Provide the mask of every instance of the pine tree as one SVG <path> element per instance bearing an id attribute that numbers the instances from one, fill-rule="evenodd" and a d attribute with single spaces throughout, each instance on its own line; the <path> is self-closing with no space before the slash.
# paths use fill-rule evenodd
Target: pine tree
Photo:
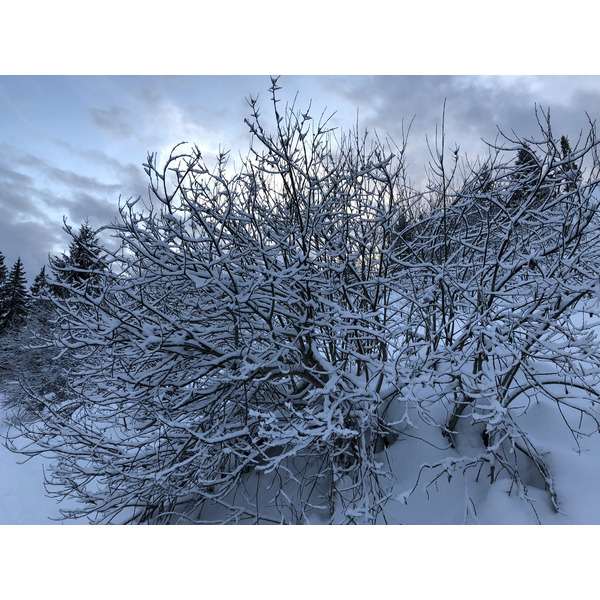
<path id="1" fill-rule="evenodd" d="M 569 144 L 568 138 L 564 135 L 563 134 L 560 141 L 563 158 L 567 158 L 571 153 L 570 142 Z"/>
<path id="2" fill-rule="evenodd" d="M 4 312 L 3 305 L 4 307 L 6 290 L 5 288 L 7 273 L 7 269 L 5 265 L 5 260 L 4 255 L 0 251 L 0 317 Z"/>
<path id="3" fill-rule="evenodd" d="M 29 305 L 32 310 L 32 316 L 36 317 L 38 322 L 41 318 L 46 323 L 49 316 L 48 310 L 52 307 L 52 302 L 49 296 L 51 289 L 46 278 L 45 265 L 43 267 L 35 278 L 30 290 L 30 303 Z"/>
<path id="4" fill-rule="evenodd" d="M 88 222 L 84 222 L 81 227 L 79 233 L 74 239 L 69 248 L 69 265 L 72 269 L 69 273 L 72 282 L 78 282 L 86 280 L 90 278 L 90 270 L 96 268 L 98 261 L 98 255 L 94 250 L 97 246 L 97 237 L 95 232 L 91 227 Z"/>
<path id="5" fill-rule="evenodd" d="M 0 288 L 2 287 L 6 279 L 7 273 L 7 269 L 5 265 L 5 258 L 1 251 L 0 254 Z"/>
<path id="6" fill-rule="evenodd" d="M 8 297 L 15 296 L 17 310 L 13 314 L 15 325 L 8 313 L 6 325 L 0 315 L 0 393 L 3 397 L 7 408 L 16 409 L 19 414 L 34 418 L 37 410 L 42 406 L 38 398 L 53 399 L 65 399 L 69 393 L 66 377 L 67 368 L 73 366 L 72 358 L 57 357 L 53 341 L 57 326 L 55 320 L 56 314 L 53 301 L 48 297 L 49 286 L 45 279 L 45 266 L 41 270 L 30 289 L 29 299 L 26 297 L 22 266 L 14 266 L 5 289 L 9 291 L 18 291 Z M 26 326 L 17 326 L 23 322 L 23 309 L 26 309 Z M 18 381 L 23 385 L 15 385 Z"/>
<path id="7" fill-rule="evenodd" d="M 46 280 L 45 273 L 45 266 L 43 266 L 40 272 L 35 278 L 33 283 L 30 289 L 31 296 L 35 298 L 39 297 L 48 287 Z"/>
<path id="8" fill-rule="evenodd" d="M 518 152 L 516 162 L 515 160 L 515 165 L 518 169 L 515 174 L 515 178 L 520 181 L 530 183 L 535 183 L 540 172 L 540 168 L 535 154 L 528 145 L 525 144 Z"/>
<path id="9" fill-rule="evenodd" d="M 516 169 L 512 177 L 517 186 L 511 198 L 511 204 L 515 205 L 522 205 L 524 202 L 533 207 L 541 203 L 547 191 L 542 184 L 541 180 L 542 168 L 538 158 L 533 150 L 527 144 L 523 144 L 523 148 L 519 149 L 515 163 Z"/>
<path id="10" fill-rule="evenodd" d="M 67 294 L 66 287 L 82 284 L 95 285 L 97 276 L 94 272 L 98 269 L 100 261 L 99 254 L 97 250 L 98 242 L 96 233 L 87 221 L 82 224 L 78 233 L 73 235 L 73 240 L 69 246 L 69 251 L 60 256 L 50 257 L 49 262 L 52 273 L 52 279 L 57 283 L 51 286 L 52 292 L 58 296 L 63 297 Z"/>
<path id="11" fill-rule="evenodd" d="M 20 258 L 18 258 L 7 277 L 3 289 L 2 313 L 0 316 L 0 331 L 4 331 L 10 327 L 22 324 L 27 313 L 27 303 L 29 295 L 27 289 L 27 281 L 25 277 L 25 272 Z"/>
<path id="12" fill-rule="evenodd" d="M 581 174 L 575 161 L 571 160 L 572 152 L 568 138 L 564 135 L 560 138 L 561 151 L 563 160 L 568 161 L 563 164 L 560 169 L 566 181 L 565 187 L 566 191 L 571 191 L 576 188 L 576 182 L 581 179 Z"/>

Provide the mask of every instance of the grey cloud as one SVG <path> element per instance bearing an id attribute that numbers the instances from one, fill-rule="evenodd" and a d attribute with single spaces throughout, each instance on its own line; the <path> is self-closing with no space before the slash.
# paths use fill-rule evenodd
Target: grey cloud
<path id="1" fill-rule="evenodd" d="M 60 140 L 52 140 L 56 145 L 65 149 L 83 158 L 91 164 L 99 167 L 103 167 L 112 174 L 118 183 L 117 187 L 125 193 L 136 196 L 143 193 L 147 186 L 147 179 L 142 167 L 142 161 L 137 165 L 130 163 L 124 163 L 113 157 L 99 150 L 79 148 L 67 142 Z"/>
<path id="2" fill-rule="evenodd" d="M 585 110 L 598 112 L 600 95 L 598 91 L 600 78 L 500 77 L 456 76 L 341 76 L 315 79 L 325 94 L 332 109 L 339 103 L 346 109 L 341 113 L 347 119 L 359 109 L 360 126 L 385 134 L 397 141 L 401 141 L 403 120 L 405 126 L 414 119 L 408 143 L 407 157 L 411 163 L 411 172 L 418 177 L 429 160 L 426 136 L 433 145 L 436 127 L 440 127 L 445 104 L 445 123 L 446 145 L 453 148 L 455 144 L 460 145 L 461 155 L 474 159 L 476 155 L 488 153 L 483 140 L 493 143 L 501 130 L 509 136 L 514 132 L 521 137 L 538 137 L 539 131 L 535 111 L 536 104 L 550 109 L 555 136 L 565 134 L 576 138 L 580 130 L 587 128 Z M 346 121 L 342 126 L 347 127 L 355 123 Z"/>
<path id="3" fill-rule="evenodd" d="M 54 166 L 47 161 L 30 154 L 22 152 L 18 149 L 3 143 L 0 147 L 0 159 L 6 164 L 14 165 L 14 168 L 6 170 L 6 177 L 13 180 L 20 179 L 22 184 L 34 185 L 32 176 L 21 173 L 18 169 L 30 170 L 38 176 L 38 182 L 40 173 L 52 182 L 60 184 L 72 190 L 82 190 L 111 197 L 115 196 L 123 186 L 119 183 L 112 184 L 102 182 L 96 178 L 78 174 L 73 171 Z M 125 170 L 131 175 L 132 171 L 128 165 Z"/>
<path id="4" fill-rule="evenodd" d="M 111 223 L 115 219 L 117 212 L 117 203 L 110 204 L 94 195 L 85 193 L 81 193 L 69 200 L 65 201 L 65 207 L 68 208 L 68 219 L 71 224 L 76 226 L 85 221 L 89 221 L 93 227 L 99 227 Z"/>
<path id="5" fill-rule="evenodd" d="M 149 80 L 142 79 L 142 84 L 138 87 L 134 88 L 132 92 L 132 96 L 136 102 L 138 102 L 153 112 L 159 109 L 161 105 L 165 102 L 166 97 L 162 92 L 158 91 L 157 86 L 160 84 L 161 78 L 153 78 Z"/>
<path id="6" fill-rule="evenodd" d="M 4 159 L 8 158 L 3 155 L 3 159 L 0 163 L 0 177 L 7 185 L 22 187 L 31 186 L 33 183 L 33 178 L 27 175 L 17 171 L 16 171 L 6 165 L 11 164 Z"/>
<path id="7" fill-rule="evenodd" d="M 3 202 L 0 206 L 0 250 L 6 258 L 6 263 L 9 268 L 20 257 L 24 265 L 29 283 L 46 263 L 48 254 L 54 247 L 68 244 L 64 242 L 64 235 L 61 231 L 60 223 L 53 223 L 16 219 L 11 206 Z"/>
<path id="8" fill-rule="evenodd" d="M 80 175 L 72 171 L 55 168 L 49 168 L 48 173 L 54 180 L 72 189 L 81 190 L 92 191 L 103 194 L 110 195 L 117 193 L 121 187 L 119 184 L 108 184 L 101 182 L 95 178 Z"/>
<path id="9" fill-rule="evenodd" d="M 6 257 L 9 266 L 21 255 L 30 282 L 47 260 L 48 254 L 62 251 L 69 245 L 68 235 L 62 231 L 62 216 L 66 216 L 70 224 L 76 227 L 88 218 L 93 227 L 98 227 L 113 222 L 117 214 L 119 193 L 127 197 L 144 194 L 146 187 L 142 169 L 130 164 L 123 165 L 101 153 L 90 151 L 88 159 L 107 165 L 122 178 L 122 183 L 104 183 L 93 177 L 87 177 L 53 165 L 48 162 L 3 143 L 0 147 L 0 249 Z"/>
<path id="10" fill-rule="evenodd" d="M 252 77 L 174 77 L 163 77 L 141 78 L 138 85 L 130 92 L 133 102 L 140 107 L 140 117 L 137 138 L 141 146 L 149 150 L 153 150 L 164 145 L 166 140 L 174 143 L 185 141 L 202 145 L 208 141 L 212 144 L 220 144 L 225 149 L 234 151 L 247 149 L 248 129 L 243 122 L 250 112 L 246 100 L 253 88 Z M 172 113 L 174 107 L 178 108 L 176 116 Z M 181 138 L 171 139 L 174 133 Z"/>
<path id="11" fill-rule="evenodd" d="M 132 123 L 135 117 L 133 113 L 126 109 L 114 106 L 109 109 L 89 108 L 88 110 L 91 117 L 92 123 L 101 129 L 105 130 L 112 134 L 115 134 L 121 137 L 131 137 L 135 135 L 135 128 Z"/>
<path id="12" fill-rule="evenodd" d="M 23 169 L 31 169 L 35 173 L 39 172 L 40 169 L 45 169 L 49 166 L 47 161 L 29 153 L 25 153 L 11 145 L 5 144 L 0 145 L 0 151 L 6 158 L 10 160 L 10 164 L 14 164 Z"/>
<path id="13" fill-rule="evenodd" d="M 15 220 L 45 219 L 45 214 L 36 199 L 43 195 L 45 201 L 52 200 L 52 195 L 42 189 L 38 189 L 35 184 L 33 178 L 10 167 L 10 162 L 0 151 L 0 207 L 7 211 L 3 219 L 4 223 Z"/>

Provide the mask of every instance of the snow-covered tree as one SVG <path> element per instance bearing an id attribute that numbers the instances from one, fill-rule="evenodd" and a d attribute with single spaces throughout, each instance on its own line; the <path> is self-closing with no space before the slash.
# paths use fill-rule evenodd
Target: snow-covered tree
<path id="1" fill-rule="evenodd" d="M 43 322 L 50 324 L 50 320 L 57 315 L 52 301 L 53 292 L 55 288 L 48 282 L 46 271 L 46 266 L 44 265 L 36 276 L 30 288 L 30 312 L 36 316 L 35 322 L 39 326 Z M 39 334 L 43 334 L 40 330 Z"/>
<path id="2" fill-rule="evenodd" d="M 45 265 L 36 276 L 28 294 L 24 277 L 18 287 L 17 302 L 20 307 L 10 313 L 5 311 L 7 320 L 2 346 L 0 350 L 0 368 L 4 373 L 4 382 L 0 381 L 7 405 L 21 414 L 18 418 L 31 419 L 33 408 L 40 406 L 40 398 L 50 402 L 70 397 L 71 393 L 66 374 L 75 365 L 73 357 L 60 354 L 55 345 L 61 327 L 66 324 L 60 320 L 54 301 L 59 297 L 67 303 L 71 287 L 83 287 L 91 291 L 96 289 L 97 276 L 91 273 L 92 268 L 98 270 L 98 260 L 89 249 L 91 243 L 96 243 L 96 234 L 86 221 L 77 233 L 73 233 L 69 251 L 60 257 L 50 257 L 51 273 L 48 277 Z M 7 283 L 2 289 L 12 297 L 15 288 Z M 26 326 L 20 315 L 24 310 L 27 314 Z M 17 320 L 21 326 L 11 327 Z M 65 224 L 66 232 L 71 232 L 70 228 Z"/>
<path id="3" fill-rule="evenodd" d="M 33 297 L 39 297 L 44 291 L 47 287 L 45 272 L 45 266 L 43 266 L 39 273 L 36 276 L 32 285 L 30 289 L 30 292 Z"/>
<path id="4" fill-rule="evenodd" d="M 31 286 L 26 306 L 27 317 L 26 323 L 19 327 L 8 328 L 3 337 L 0 346 L 0 391 L 4 396 L 5 403 L 14 413 L 13 418 L 29 420 L 33 415 L 33 409 L 41 407 L 38 398 L 43 397 L 47 401 L 53 401 L 58 398 L 66 398 L 70 392 L 66 374 L 68 369 L 73 366 L 72 361 L 57 358 L 57 351 L 54 342 L 56 331 L 57 312 L 51 298 L 50 288 L 45 277 L 45 267 L 42 268 Z"/>
<path id="5" fill-rule="evenodd" d="M 86 220 L 81 226 L 77 233 L 73 233 L 72 228 L 65 223 L 65 229 L 72 239 L 67 253 L 63 253 L 59 256 L 49 256 L 49 262 L 51 274 L 48 279 L 52 292 L 59 296 L 68 295 L 70 287 L 85 285 L 93 287 L 97 284 L 99 267 L 102 263 L 98 249 L 97 233 Z"/>
<path id="6" fill-rule="evenodd" d="M 0 288 L 4 284 L 8 273 L 7 269 L 5 265 L 5 258 L 1 251 L 0 253 Z"/>
<path id="7" fill-rule="evenodd" d="M 561 153 L 565 163 L 560 168 L 565 180 L 564 186 L 567 191 L 571 191 L 575 189 L 577 181 L 581 179 L 581 172 L 577 161 L 571 161 L 572 151 L 568 138 L 563 135 L 560 140 Z"/>
<path id="8" fill-rule="evenodd" d="M 8 273 L 5 263 L 5 258 L 1 251 L 0 253 L 0 315 L 4 314 L 3 313 L 3 307 L 6 290 L 5 283 L 6 285 L 6 280 Z"/>
<path id="9" fill-rule="evenodd" d="M 2 297 L 0 301 L 2 312 L 0 315 L 0 333 L 11 327 L 20 325 L 24 322 L 27 311 L 27 303 L 28 299 L 27 282 L 24 269 L 19 257 L 8 274 L 2 289 Z"/>

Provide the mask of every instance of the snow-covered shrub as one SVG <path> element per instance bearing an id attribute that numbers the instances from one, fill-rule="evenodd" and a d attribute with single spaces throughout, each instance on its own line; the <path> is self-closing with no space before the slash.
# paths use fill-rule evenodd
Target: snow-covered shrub
<path id="1" fill-rule="evenodd" d="M 599 163 L 594 125 L 580 147 L 572 150 L 564 136 L 560 144 L 552 137 L 549 115 L 541 115 L 539 140 L 506 139 L 502 148 L 493 148 L 488 160 L 460 178 L 445 165 L 441 149 L 434 153 L 435 162 L 428 194 L 433 210 L 412 227 L 418 232 L 405 247 L 399 247 L 395 257 L 402 272 L 402 311 L 410 335 L 397 359 L 398 377 L 404 384 L 403 399 L 417 404 L 426 420 L 441 427 L 459 454 L 431 467 L 435 476 L 466 468 L 481 470 L 485 465 L 491 481 L 500 476 L 511 478 L 525 499 L 528 491 L 521 476 L 525 462 L 534 463 L 557 510 L 559 503 L 551 474 L 542 455 L 518 420 L 532 402 L 551 402 L 561 414 L 574 439 L 598 430 L 600 414 L 596 408 L 600 393 L 600 347 L 596 332 L 599 322 L 600 233 L 598 215 Z M 481 452 L 475 456 L 461 456 L 461 443 L 472 434 L 480 435 Z"/>
<path id="2" fill-rule="evenodd" d="M 371 141 L 355 132 L 336 140 L 325 119 L 317 122 L 292 107 L 279 114 L 276 80 L 272 86 L 275 132 L 264 130 L 255 102 L 251 99 L 252 117 L 247 122 L 254 140 L 250 155 L 234 173 L 223 153 L 211 171 L 197 148 L 176 148 L 162 169 L 151 155 L 146 166 L 152 194 L 146 206 L 140 199 L 122 205 L 120 222 L 109 228 L 122 244 L 102 265 L 100 291 L 73 284 L 59 306 L 63 316 L 62 346 L 82 355 L 87 365 L 72 375 L 80 398 L 61 405 L 48 403 L 26 435 L 58 458 L 51 480 L 60 494 L 75 494 L 84 504 L 81 511 L 107 523 L 118 516 L 136 522 L 165 522 L 181 517 L 194 521 L 210 521 L 216 505 L 221 508 L 217 520 L 265 522 L 374 522 L 390 492 L 380 481 L 387 476 L 374 454 L 387 433 L 377 410 L 394 395 L 389 364 L 394 342 L 394 309 L 390 298 L 393 280 L 388 253 L 403 210 L 402 157 L 378 140 Z"/>

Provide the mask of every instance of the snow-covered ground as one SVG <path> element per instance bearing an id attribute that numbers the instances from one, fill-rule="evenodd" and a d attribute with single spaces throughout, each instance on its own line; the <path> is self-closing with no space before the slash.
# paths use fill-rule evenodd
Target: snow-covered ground
<path id="1" fill-rule="evenodd" d="M 46 496 L 44 485 L 44 470 L 49 461 L 36 457 L 29 460 L 25 457 L 12 453 L 1 443 L 0 448 L 0 525 L 34 524 L 39 525 L 64 523 L 60 520 L 59 506 L 55 500 Z M 0 409 L 0 432 L 4 440 L 8 427 L 6 423 L 4 410 Z M 81 523 L 86 521 L 70 521 L 70 523 Z"/>
<path id="2" fill-rule="evenodd" d="M 547 402 L 539 402 L 531 405 L 520 421 L 547 464 L 554 484 L 559 510 L 553 508 L 550 496 L 539 473 L 521 457 L 521 472 L 524 478 L 531 504 L 521 499 L 518 490 L 506 475 L 502 474 L 491 485 L 484 468 L 477 482 L 477 469 L 471 469 L 464 474 L 460 468 L 453 473 L 450 482 L 445 475 L 438 480 L 436 485 L 426 487 L 432 476 L 432 471 L 425 469 L 420 483 L 405 504 L 398 502 L 389 502 L 386 506 L 386 514 L 390 523 L 414 524 L 446 524 L 519 525 L 523 524 L 568 525 L 600 525 L 600 435 L 596 433 L 575 439 L 562 417 L 577 423 L 577 414 L 558 410 Z M 447 442 L 439 432 L 426 435 L 427 444 L 417 440 L 398 441 L 389 449 L 390 469 L 397 479 L 394 489 L 399 495 L 412 488 L 421 464 L 437 464 L 453 456 L 454 452 L 447 449 Z M 482 449 L 462 447 L 456 456 L 476 456 Z"/>
<path id="3" fill-rule="evenodd" d="M 385 507 L 385 521 L 390 524 L 431 524 L 436 525 L 459 524 L 536 524 L 581 524 L 600 525 L 600 435 L 580 438 L 578 446 L 562 420 L 563 416 L 547 404 L 539 403 L 530 407 L 522 418 L 532 431 L 535 444 L 544 455 L 554 481 L 560 512 L 554 510 L 548 493 L 534 472 L 529 479 L 528 493 L 533 502 L 533 508 L 518 496 L 509 479 L 501 477 L 492 484 L 484 475 L 475 483 L 475 472 L 469 471 L 465 475 L 458 469 L 450 481 L 445 477 L 426 490 L 428 470 L 424 471 L 422 481 L 405 503 L 392 499 Z M 44 485 L 44 468 L 48 467 L 50 460 L 36 457 L 29 460 L 10 451 L 0 444 L 0 524 L 61 524 L 58 502 L 46 496 Z M 402 439 L 388 449 L 389 467 L 395 478 L 394 493 L 398 496 L 412 487 L 421 465 L 433 464 L 448 457 L 447 441 L 432 430 L 425 440 Z M 4 437 L 8 428 L 2 410 L 0 431 Z M 63 522 L 85 524 L 87 519 Z M 470 449 L 462 448 L 460 453 L 469 455 Z"/>
<path id="4" fill-rule="evenodd" d="M 43 484 L 43 464 L 38 460 L 34 459 L 24 464 L 19 464 L 23 458 L 12 453 L 3 446 L 0 449 L 0 479 L 2 483 L 0 490 L 0 524 L 51 524 L 50 515 L 56 516 L 57 512 L 55 501 L 46 497 Z"/>

